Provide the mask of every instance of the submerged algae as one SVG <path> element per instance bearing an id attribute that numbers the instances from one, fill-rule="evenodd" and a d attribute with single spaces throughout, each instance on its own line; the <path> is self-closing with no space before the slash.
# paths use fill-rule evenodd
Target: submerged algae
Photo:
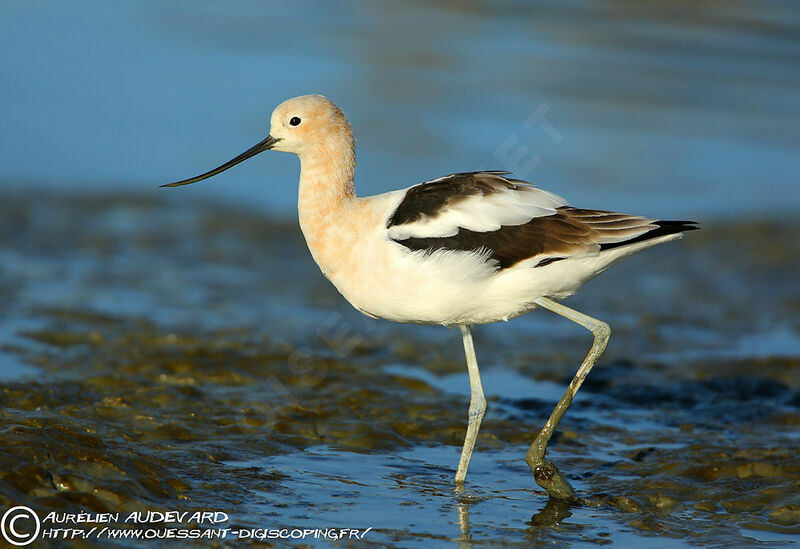
<path id="1" fill-rule="evenodd" d="M 616 281 L 600 277 L 588 291 L 584 309 L 603 310 L 615 330 L 608 354 L 593 371 L 556 434 L 550 456 L 577 488 L 582 504 L 571 507 L 544 501 L 522 459 L 553 405 L 547 386 L 563 390 L 588 343 L 582 332 L 564 332 L 552 318 L 531 315 L 504 326 L 489 326 L 475 333 L 488 381 L 499 367 L 509 371 L 513 385 L 532 387 L 528 398 L 508 397 L 516 387 L 486 385 L 491 398 L 465 495 L 452 493 L 452 474 L 463 437 L 468 391 L 456 334 L 436 327 L 415 328 L 365 321 L 349 311 L 314 268 L 294 227 L 200 205 L 174 210 L 164 203 L 133 199 L 10 197 L 0 205 L 0 249 L 4 255 L 2 354 L 38 367 L 35 378 L 5 380 L 0 387 L 0 417 L 5 443 L 0 450 L 0 505 L 28 505 L 35 509 L 93 513 L 209 509 L 223 511 L 242 526 L 331 524 L 349 520 L 376 527 L 360 544 L 420 546 L 431 541 L 514 547 L 533 543 L 610 542 L 659 535 L 690 543 L 731 544 L 788 541 L 799 534 L 800 442 L 800 348 L 796 344 L 800 303 L 794 226 L 755 224 L 708 229 L 657 256 L 629 262 L 625 303 L 615 299 Z"/>

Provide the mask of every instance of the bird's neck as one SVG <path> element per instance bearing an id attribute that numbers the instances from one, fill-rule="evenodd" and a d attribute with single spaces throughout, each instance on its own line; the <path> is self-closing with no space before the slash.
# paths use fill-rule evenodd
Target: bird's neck
<path id="1" fill-rule="evenodd" d="M 352 139 L 319 146 L 300 154 L 301 168 L 298 202 L 299 221 L 308 245 L 318 262 L 317 253 L 333 235 L 348 217 L 348 213 L 354 206 L 356 199 L 353 179 L 355 167 L 355 154 Z"/>

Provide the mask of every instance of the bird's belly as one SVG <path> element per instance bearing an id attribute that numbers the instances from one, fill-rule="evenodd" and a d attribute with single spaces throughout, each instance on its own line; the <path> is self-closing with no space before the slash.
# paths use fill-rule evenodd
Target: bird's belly
<path id="1" fill-rule="evenodd" d="M 481 324 L 512 318 L 535 308 L 533 300 L 544 295 L 563 297 L 573 292 L 567 289 L 554 292 L 536 281 L 536 269 L 529 267 L 520 270 L 508 269 L 500 271 L 483 257 L 474 253 L 445 251 L 428 254 L 408 251 L 398 243 L 383 241 L 380 251 L 361 255 L 364 259 L 350 263 L 350 268 L 328 273 L 328 277 L 347 300 L 358 310 L 370 316 L 401 322 L 437 324 Z"/>

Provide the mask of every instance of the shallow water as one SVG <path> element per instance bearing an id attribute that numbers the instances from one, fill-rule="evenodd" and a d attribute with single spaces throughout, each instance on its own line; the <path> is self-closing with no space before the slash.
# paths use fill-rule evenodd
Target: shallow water
<path id="1" fill-rule="evenodd" d="M 609 321 L 614 329 L 611 344 L 562 422 L 549 454 L 578 489 L 584 504 L 570 507 L 551 504 L 535 485 L 522 458 L 589 344 L 587 333 L 544 311 L 475 331 L 490 404 L 464 494 L 454 493 L 451 483 L 465 427 L 468 389 L 458 332 L 439 327 L 407 326 L 368 320 L 349 309 L 309 259 L 296 226 L 213 205 L 186 205 L 124 197 L 6 194 L 0 202 L 0 248 L 3 258 L 0 372 L 4 445 L 0 452 L 0 506 L 27 505 L 41 511 L 223 510 L 238 528 L 374 528 L 360 541 L 305 540 L 313 544 L 359 543 L 370 547 L 583 545 L 602 543 L 645 543 L 658 547 L 792 543 L 800 539 L 800 438 L 800 345 L 797 226 L 789 223 L 709 224 L 704 230 L 630 260 L 592 282 L 570 304 Z"/>
<path id="2" fill-rule="evenodd" d="M 0 68 L 6 76 L 0 90 L 0 177 L 4 186 L 151 193 L 155 185 L 194 175 L 224 162 L 265 137 L 270 110 L 287 97 L 308 93 L 326 93 L 346 111 L 358 138 L 360 193 L 377 194 L 452 172 L 482 169 L 508 169 L 583 206 L 680 219 L 797 211 L 797 174 L 800 170 L 800 5 L 785 0 L 713 2 L 515 1 L 482 1 L 434 3 L 356 1 L 322 5 L 309 0 L 280 3 L 251 0 L 170 2 L 155 0 L 119 0 L 112 2 L 41 0 L 0 4 Z M 269 154 L 251 160 L 212 181 L 171 193 L 171 197 L 203 196 L 290 217 L 296 203 L 297 160 L 289 155 Z"/>
<path id="3" fill-rule="evenodd" d="M 0 4 L 0 144 L 0 508 L 27 504 L 39 512 L 219 510 L 231 518 L 214 528 L 373 528 L 359 541 L 305 539 L 311 545 L 507 547 L 645 544 L 649 547 L 787 545 L 800 542 L 800 308 L 797 177 L 800 172 L 800 8 L 783 0 L 692 3 L 570 2 L 347 3 L 120 0 L 112 3 L 43 1 Z M 454 171 L 505 168 L 582 206 L 702 222 L 703 230 L 628 260 L 589 284 L 568 304 L 611 323 L 612 342 L 562 422 L 548 454 L 577 488 L 583 503 L 570 507 L 546 502 L 522 458 L 591 343 L 585 330 L 543 311 L 475 331 L 489 407 L 463 495 L 450 485 L 465 429 L 468 384 L 458 331 L 369 320 L 352 310 L 322 277 L 306 250 L 295 221 L 297 161 L 288 155 L 264 154 L 211 181 L 183 189 L 157 190 L 156 185 L 210 169 L 265 137 L 267 113 L 286 96 L 322 91 L 344 107 L 359 140 L 358 192 L 374 194 Z M 266 543 L 302 547 L 301 539 Z"/>

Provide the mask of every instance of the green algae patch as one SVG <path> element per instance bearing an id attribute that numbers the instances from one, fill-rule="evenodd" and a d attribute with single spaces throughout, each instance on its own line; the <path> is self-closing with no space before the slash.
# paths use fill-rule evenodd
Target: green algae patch
<path id="1" fill-rule="evenodd" d="M 626 299 L 618 299 L 620 282 L 601 277 L 577 306 L 610 322 L 614 330 L 608 353 L 593 370 L 553 439 L 548 457 L 579 492 L 575 503 L 547 502 L 522 459 L 589 345 L 587 335 L 544 315 L 476 329 L 478 355 L 488 379 L 499 369 L 514 376 L 506 385 L 486 384 L 489 409 L 479 436 L 465 491 L 457 494 L 451 485 L 467 419 L 468 387 L 458 334 L 440 327 L 407 327 L 368 320 L 349 310 L 311 262 L 296 227 L 213 206 L 176 207 L 145 199 L 10 198 L 0 205 L 0 240 L 11 266 L 0 284 L 6 314 L 0 320 L 0 356 L 37 367 L 35 377 L 0 379 L 0 506 L 27 505 L 39 511 L 108 512 L 206 509 L 224 511 L 240 526 L 375 525 L 374 547 L 467 539 L 497 548 L 578 542 L 602 544 L 657 535 L 696 544 L 741 545 L 797 535 L 800 480 L 800 359 L 796 343 L 800 314 L 797 227 L 760 223 L 705 228 L 645 260 L 632 259 L 626 272 Z M 69 234 L 51 230 L 53 224 L 70 227 Z M 515 383 L 531 385 L 521 397 Z"/>

